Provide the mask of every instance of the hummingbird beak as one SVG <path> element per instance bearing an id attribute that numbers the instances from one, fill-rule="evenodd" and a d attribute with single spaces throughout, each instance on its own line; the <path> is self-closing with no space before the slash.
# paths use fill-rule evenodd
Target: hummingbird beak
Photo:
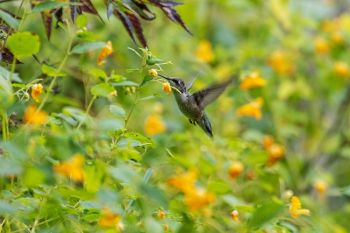
<path id="1" fill-rule="evenodd" d="M 161 74 L 158 74 L 159 76 L 171 82 L 172 80 L 172 79 Z"/>

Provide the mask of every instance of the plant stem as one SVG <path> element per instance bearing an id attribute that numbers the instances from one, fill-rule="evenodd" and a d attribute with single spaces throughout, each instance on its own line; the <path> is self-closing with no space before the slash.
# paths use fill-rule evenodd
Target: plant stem
<path id="1" fill-rule="evenodd" d="M 59 76 L 54 76 L 43 99 L 37 110 L 38 111 L 42 109 L 47 101 L 50 94 L 51 93 L 54 86 L 58 77 Z M 73 40 L 73 36 L 70 36 L 70 37 L 67 48 L 65 55 L 62 60 L 59 66 L 56 71 L 57 71 L 57 73 L 61 72 L 61 71 L 67 60 L 70 54 L 70 51 L 72 46 Z M 67 25 L 69 25 L 68 23 Z"/>
<path id="2" fill-rule="evenodd" d="M 89 113 L 93 104 L 97 97 L 98 96 L 93 96 L 90 101 L 87 108 L 85 113 L 86 115 L 86 117 Z M 77 129 L 79 129 L 83 123 L 84 121 L 85 123 L 86 118 L 85 116 L 85 119 L 81 121 L 80 122 L 78 126 L 77 125 Z"/>

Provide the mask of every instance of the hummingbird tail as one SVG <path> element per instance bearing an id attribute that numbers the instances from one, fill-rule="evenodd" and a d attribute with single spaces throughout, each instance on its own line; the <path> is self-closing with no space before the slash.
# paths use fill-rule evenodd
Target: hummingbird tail
<path id="1" fill-rule="evenodd" d="M 204 114 L 200 120 L 201 121 L 197 122 L 199 125 L 205 132 L 208 136 L 213 137 L 212 128 L 210 121 L 206 114 Z"/>

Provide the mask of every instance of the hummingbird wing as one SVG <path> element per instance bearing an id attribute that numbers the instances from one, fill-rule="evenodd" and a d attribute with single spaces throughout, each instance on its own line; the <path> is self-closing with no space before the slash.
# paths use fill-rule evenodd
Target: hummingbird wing
<path id="1" fill-rule="evenodd" d="M 222 83 L 216 84 L 209 87 L 205 89 L 199 91 L 192 94 L 192 96 L 197 104 L 201 109 L 203 109 L 221 95 L 229 84 L 233 81 L 233 78 L 230 78 L 230 79 Z"/>

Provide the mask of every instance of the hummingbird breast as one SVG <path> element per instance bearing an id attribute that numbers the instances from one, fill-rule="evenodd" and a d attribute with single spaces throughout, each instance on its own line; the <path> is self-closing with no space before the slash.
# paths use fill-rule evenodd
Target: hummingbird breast
<path id="1" fill-rule="evenodd" d="M 180 111 L 187 117 L 190 119 L 198 121 L 200 119 L 201 119 L 203 111 L 200 108 L 191 96 L 187 94 L 182 94 L 176 93 L 175 96 L 175 98 L 179 107 Z"/>

